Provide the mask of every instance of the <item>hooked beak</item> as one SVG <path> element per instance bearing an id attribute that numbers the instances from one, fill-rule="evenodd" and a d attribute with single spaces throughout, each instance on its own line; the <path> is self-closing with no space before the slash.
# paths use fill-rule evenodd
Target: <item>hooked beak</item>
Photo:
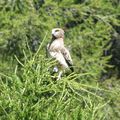
<path id="1" fill-rule="evenodd" d="M 55 34 L 52 34 L 52 38 L 53 40 L 57 38 L 53 35 Z"/>

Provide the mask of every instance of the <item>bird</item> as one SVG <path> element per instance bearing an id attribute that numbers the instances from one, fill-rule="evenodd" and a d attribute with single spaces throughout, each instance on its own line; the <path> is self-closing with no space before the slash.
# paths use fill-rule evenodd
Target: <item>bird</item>
<path id="1" fill-rule="evenodd" d="M 59 72 L 57 80 L 61 79 L 61 78 L 63 71 L 65 71 L 67 69 L 71 69 L 72 73 L 74 71 L 73 66 L 73 62 L 69 51 L 64 45 L 64 30 L 61 28 L 53 28 L 52 31 L 52 37 L 51 41 L 47 44 L 47 51 L 52 58 L 53 58 L 57 61 L 58 65 L 57 67 L 56 65 L 53 70 L 56 72 Z M 59 71 L 58 67 L 61 69 Z"/>

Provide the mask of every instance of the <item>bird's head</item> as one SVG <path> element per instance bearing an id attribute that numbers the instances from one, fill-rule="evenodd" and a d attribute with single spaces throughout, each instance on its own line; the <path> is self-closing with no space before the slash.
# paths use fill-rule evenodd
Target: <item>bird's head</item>
<path id="1" fill-rule="evenodd" d="M 64 30 L 60 28 L 56 28 L 52 29 L 52 39 L 64 38 Z"/>

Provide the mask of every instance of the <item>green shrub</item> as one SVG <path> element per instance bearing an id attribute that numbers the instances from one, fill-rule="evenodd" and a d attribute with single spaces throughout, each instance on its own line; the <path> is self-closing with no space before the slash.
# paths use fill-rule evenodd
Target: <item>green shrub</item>
<path id="1" fill-rule="evenodd" d="M 0 1 L 0 72 L 0 119 L 6 120 L 7 119 L 13 120 L 18 119 L 52 119 L 50 120 L 57 119 L 85 120 L 96 119 L 106 120 L 113 119 L 119 119 L 120 116 L 119 111 L 119 82 L 116 78 L 116 74 L 110 79 L 102 83 L 98 82 L 101 76 L 101 71 L 106 72 L 105 67 L 112 68 L 113 66 L 108 65 L 108 62 L 112 56 L 103 57 L 103 51 L 110 48 L 110 45 L 105 47 L 108 42 L 112 39 L 114 33 L 119 33 L 120 20 L 119 19 L 119 11 L 120 7 L 117 0 L 113 1 L 109 0 L 70 0 L 24 0 L 25 1 L 17 0 L 6 0 L 4 1 Z M 51 74 L 51 69 L 55 62 L 45 57 L 45 48 L 51 37 L 51 29 L 55 27 L 60 27 L 65 29 L 65 44 L 69 49 L 73 59 L 75 71 L 75 73 L 69 74 L 65 73 L 60 81 L 55 81 L 53 77 L 57 76 Z"/>
<path id="2" fill-rule="evenodd" d="M 64 75 L 61 80 L 58 81 L 54 80 L 50 73 L 50 68 L 54 65 L 54 61 L 45 58 L 42 54 L 36 54 L 30 58 L 26 60 L 25 64 L 23 64 L 19 61 L 18 61 L 21 65 L 21 74 L 17 66 L 13 74 L 8 76 L 2 73 L 1 72 L 0 89 L 1 93 L 0 98 L 0 115 L 1 120 L 8 119 L 8 120 L 23 119 L 27 119 L 40 120 L 38 119 L 47 120 L 56 120 L 73 119 L 77 120 L 80 119 L 84 120 L 103 119 L 108 119 L 109 117 L 107 113 L 106 115 L 106 110 L 107 108 L 108 110 L 111 99 L 110 94 L 111 96 L 115 92 L 105 90 L 99 87 L 98 83 L 96 82 L 95 81 L 93 85 L 89 85 L 89 83 L 86 79 L 92 80 L 95 78 L 96 74 L 93 73 L 95 72 L 87 72 L 78 74 L 74 73 L 71 74 L 67 76 Z M 110 97 L 106 97 L 106 95 L 108 96 Z"/>

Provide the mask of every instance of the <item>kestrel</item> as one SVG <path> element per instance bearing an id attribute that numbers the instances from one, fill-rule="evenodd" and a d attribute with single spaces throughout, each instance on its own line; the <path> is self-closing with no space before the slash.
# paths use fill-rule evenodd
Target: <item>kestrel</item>
<path id="1" fill-rule="evenodd" d="M 57 80 L 59 80 L 61 77 L 63 69 L 64 70 L 70 68 L 72 71 L 73 73 L 73 66 L 72 68 L 73 63 L 69 52 L 68 50 L 64 45 L 64 30 L 60 28 L 56 28 L 52 29 L 52 38 L 50 42 L 47 46 L 47 50 L 51 57 L 58 61 L 58 65 L 57 67 L 54 67 L 54 71 L 58 72 L 58 67 L 59 65 L 60 67 L 58 78 Z"/>

